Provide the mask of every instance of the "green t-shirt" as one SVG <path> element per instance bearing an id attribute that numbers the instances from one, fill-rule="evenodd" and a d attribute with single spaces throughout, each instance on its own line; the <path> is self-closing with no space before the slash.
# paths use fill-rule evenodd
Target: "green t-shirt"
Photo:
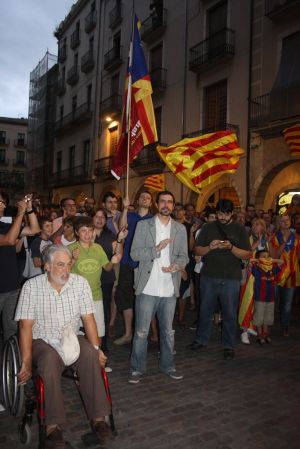
<path id="1" fill-rule="evenodd" d="M 235 256 L 233 254 L 230 250 L 217 249 L 209 251 L 202 259 L 203 265 L 201 272 L 202 275 L 219 279 L 233 279 L 240 280 L 242 277 L 241 264 L 241 260 Z M 236 247 L 249 251 L 251 250 L 249 238 L 244 226 L 234 221 L 227 225 L 219 223 L 228 240 Z M 201 230 L 196 240 L 196 246 L 200 246 L 204 247 L 209 245 L 211 241 L 216 239 L 221 240 L 225 240 L 225 236 L 221 234 L 215 222 L 205 224 Z"/>
<path id="2" fill-rule="evenodd" d="M 79 248 L 80 252 L 78 257 L 72 268 L 72 273 L 78 274 L 85 278 L 88 282 L 91 288 L 94 301 L 95 300 L 102 300 L 101 279 L 102 267 L 108 263 L 109 261 L 102 247 L 98 244 L 94 243 L 88 248 L 83 248 L 78 241 L 68 246 L 71 252 L 75 249 Z"/>

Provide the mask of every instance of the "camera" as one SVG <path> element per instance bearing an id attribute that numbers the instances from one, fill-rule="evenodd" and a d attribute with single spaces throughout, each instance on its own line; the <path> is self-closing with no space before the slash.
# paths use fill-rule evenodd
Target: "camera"
<path id="1" fill-rule="evenodd" d="M 25 194 L 24 201 L 27 202 L 31 201 L 32 198 L 32 194 L 27 194 L 26 196 Z"/>

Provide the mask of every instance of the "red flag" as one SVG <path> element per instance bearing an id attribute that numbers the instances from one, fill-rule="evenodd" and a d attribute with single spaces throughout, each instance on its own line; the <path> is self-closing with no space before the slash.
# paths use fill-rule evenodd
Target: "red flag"
<path id="1" fill-rule="evenodd" d="M 149 73 L 148 72 L 139 34 L 137 17 L 135 15 L 133 34 L 130 51 L 128 69 L 123 100 L 122 128 L 116 151 L 112 158 L 112 173 L 118 180 L 126 169 L 127 163 L 127 155 L 128 133 L 130 136 L 129 163 L 134 159 L 144 146 L 157 141 L 157 134 L 153 107 L 151 95 L 152 89 Z"/>
<path id="2" fill-rule="evenodd" d="M 291 127 L 284 129 L 283 132 L 284 138 L 290 150 L 291 156 L 300 156 L 300 124 L 298 124 Z"/>

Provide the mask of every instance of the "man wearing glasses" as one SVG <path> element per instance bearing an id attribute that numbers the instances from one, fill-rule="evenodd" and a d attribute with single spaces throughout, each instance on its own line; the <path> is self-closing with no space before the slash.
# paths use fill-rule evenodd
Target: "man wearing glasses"
<path id="1" fill-rule="evenodd" d="M 197 326 L 196 335 L 195 339 L 189 347 L 193 350 L 204 348 L 208 345 L 209 336 L 212 318 L 217 298 L 219 298 L 221 305 L 223 320 L 223 337 L 224 359 L 232 359 L 234 356 L 234 352 L 237 318 L 237 312 L 239 297 L 240 281 L 242 276 L 241 265 L 241 260 L 249 259 L 251 253 L 251 249 L 248 236 L 244 227 L 240 224 L 232 220 L 233 210 L 233 204 L 230 200 L 224 199 L 218 202 L 216 207 L 217 217 L 216 222 L 209 223 L 204 226 L 195 243 L 194 254 L 202 257 L 203 265 L 201 272 L 200 287 L 200 314 Z"/>

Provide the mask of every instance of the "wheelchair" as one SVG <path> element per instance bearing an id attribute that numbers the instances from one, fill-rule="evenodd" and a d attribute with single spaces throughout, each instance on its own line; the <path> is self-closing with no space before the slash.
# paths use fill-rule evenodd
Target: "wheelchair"
<path id="1" fill-rule="evenodd" d="M 5 408 L 12 416 L 19 417 L 22 415 L 18 425 L 18 435 L 20 442 L 26 446 L 30 444 L 32 437 L 31 427 L 33 420 L 34 411 L 37 410 L 37 417 L 39 433 L 38 438 L 38 449 L 45 449 L 46 437 L 45 410 L 45 405 L 44 384 L 42 378 L 38 375 L 33 375 L 32 379 L 25 385 L 18 385 L 17 375 L 21 366 L 21 356 L 17 336 L 12 336 L 5 343 L 3 348 L 2 367 L 2 378 L 4 401 Z M 117 435 L 112 409 L 112 400 L 107 375 L 104 368 L 102 368 L 102 375 L 107 398 L 111 407 L 111 412 L 107 419 L 110 425 L 113 435 Z M 79 379 L 77 373 L 71 367 L 67 367 L 63 372 L 62 376 L 73 380 L 79 393 Z M 82 435 L 81 439 L 87 447 L 98 442 L 96 435 L 92 431 Z M 71 448 L 70 444 L 67 441 L 65 446 Z"/>

